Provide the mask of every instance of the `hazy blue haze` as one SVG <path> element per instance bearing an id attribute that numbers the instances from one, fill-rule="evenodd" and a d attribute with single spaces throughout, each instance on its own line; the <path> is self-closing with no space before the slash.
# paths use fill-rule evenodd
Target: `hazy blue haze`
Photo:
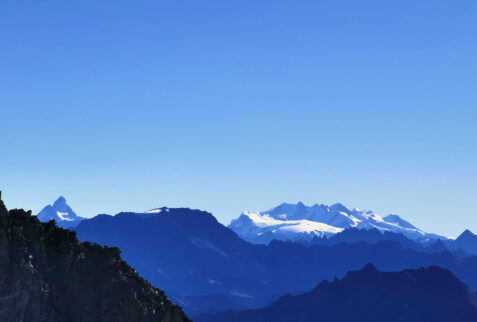
<path id="1" fill-rule="evenodd" d="M 264 210 L 282 202 L 329 203 L 340 202 L 349 207 L 370 208 L 383 215 L 394 212 L 426 231 L 456 236 L 467 227 L 476 233 L 477 122 L 477 2 L 473 1 L 162 1 L 0 1 L 0 137 L 3 150 L 0 159 L 0 189 L 9 208 L 29 206 L 36 212 L 63 194 L 79 216 L 167 206 L 187 206 L 211 211 L 225 224 L 245 210 Z"/>

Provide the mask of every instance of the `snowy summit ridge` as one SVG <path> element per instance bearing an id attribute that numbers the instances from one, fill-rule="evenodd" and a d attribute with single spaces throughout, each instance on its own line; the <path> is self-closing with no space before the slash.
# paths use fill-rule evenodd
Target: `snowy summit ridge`
<path id="1" fill-rule="evenodd" d="M 307 206 L 300 202 L 296 204 L 283 203 L 274 208 L 261 212 L 243 212 L 241 216 L 230 223 L 229 227 L 244 239 L 254 243 L 268 243 L 273 239 L 294 241 L 301 240 L 310 240 L 316 237 L 329 237 L 349 228 L 366 229 L 377 229 L 382 232 L 387 231 L 401 233 L 410 238 L 419 240 L 429 238 L 434 236 L 426 233 L 394 214 L 383 217 L 371 211 L 364 211 L 356 208 L 351 210 L 339 203 L 329 206 L 321 204 L 316 204 L 312 206 Z"/>

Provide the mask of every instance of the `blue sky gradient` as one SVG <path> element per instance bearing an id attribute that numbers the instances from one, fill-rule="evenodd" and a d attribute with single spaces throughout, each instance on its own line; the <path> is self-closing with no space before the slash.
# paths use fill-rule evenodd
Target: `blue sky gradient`
<path id="1" fill-rule="evenodd" d="M 477 233 L 476 189 L 477 169 L 477 41 L 477 1 L 287 1 L 260 1 L 4 1 L 0 3 L 0 135 L 2 146 L 0 161 L 0 188 L 9 207 L 26 207 L 37 211 L 63 194 L 79 215 L 86 216 L 130 210 L 139 211 L 161 206 L 186 206 L 210 211 L 225 224 L 245 210 L 264 210 L 282 202 L 331 203 L 340 202 L 349 207 L 372 209 L 383 215 L 395 212 L 424 230 L 454 237 L 467 227 Z"/>

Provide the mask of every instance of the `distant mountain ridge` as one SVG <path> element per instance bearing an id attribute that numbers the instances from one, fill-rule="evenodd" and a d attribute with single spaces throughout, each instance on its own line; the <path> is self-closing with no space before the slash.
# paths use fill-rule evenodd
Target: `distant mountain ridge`
<path id="1" fill-rule="evenodd" d="M 316 208 L 317 206 L 308 207 L 300 203 L 296 205 L 284 203 L 280 206 L 272 209 L 271 213 L 280 220 L 275 219 L 268 214 L 246 212 L 238 219 L 233 221 L 234 227 L 228 226 L 242 238 L 253 243 L 266 244 L 273 240 L 297 241 L 307 245 L 335 245 L 341 242 L 349 243 L 364 242 L 374 243 L 380 240 L 390 240 L 399 242 L 403 247 L 426 252 L 433 252 L 445 250 L 449 250 L 463 256 L 470 255 L 477 255 L 477 236 L 468 230 L 464 231 L 457 239 L 450 239 L 434 234 L 418 233 L 425 238 L 414 238 L 399 229 L 394 230 L 372 227 L 362 229 L 363 225 L 349 228 L 340 228 L 307 219 L 295 219 L 305 212 L 305 217 L 313 219 L 313 215 L 307 214 L 305 208 Z M 84 218 L 77 215 L 67 203 L 65 197 L 61 196 L 52 204 L 45 207 L 37 216 L 43 222 L 54 220 L 59 227 L 72 229 L 77 226 Z M 388 215 L 382 220 L 389 224 L 393 224 L 412 231 L 421 231 L 414 226 L 396 215 Z M 142 213 L 146 216 L 170 211 L 167 207 L 150 209 Z M 330 207 L 322 205 L 317 205 L 330 211 L 339 209 L 343 213 L 347 208 L 340 204 L 335 204 Z M 243 234 L 243 230 L 250 232 L 250 226 L 258 226 L 258 229 L 273 230 L 264 232 L 252 227 L 259 232 L 254 236 L 250 234 Z M 292 213 L 291 219 L 284 224 L 282 219 L 289 217 L 278 213 L 288 210 Z M 380 217 L 367 210 L 366 214 L 373 216 L 381 222 Z M 364 212 L 355 209 L 349 212 Z M 295 205 L 297 209 L 293 209 Z"/>
<path id="2" fill-rule="evenodd" d="M 471 255 L 477 255 L 477 235 L 473 234 L 471 231 L 467 229 L 460 235 L 454 240 L 449 240 L 443 241 L 444 246 L 451 250 L 462 250 L 466 252 Z"/>
<path id="3" fill-rule="evenodd" d="M 228 227 L 234 231 L 241 237 L 250 242 L 260 244 L 266 244 L 273 240 L 308 241 L 318 237 L 329 237 L 351 228 L 362 229 L 376 229 L 383 232 L 394 232 L 401 233 L 407 237 L 415 240 L 426 241 L 445 237 L 426 233 L 394 214 L 383 217 L 371 211 L 363 211 L 356 208 L 351 210 L 338 203 L 331 206 L 316 204 L 312 206 L 307 206 L 300 202 L 296 204 L 284 203 L 267 211 L 259 212 L 243 212 L 239 218 L 232 221 Z"/>
<path id="4" fill-rule="evenodd" d="M 437 265 L 450 270 L 471 287 L 477 290 L 477 257 L 465 256 L 449 252 L 441 245 L 430 250 L 405 236 L 393 233 L 382 234 L 376 230 L 349 229 L 329 239 L 330 244 L 304 244 L 273 240 L 267 245 L 252 244 L 240 238 L 235 232 L 219 223 L 211 213 L 185 208 L 170 208 L 162 207 L 148 213 L 120 213 L 114 216 L 102 215 L 82 221 L 75 229 L 79 239 L 122 248 L 123 258 L 154 285 L 164 290 L 192 316 L 199 312 L 211 309 L 208 299 L 220 299 L 220 304 L 214 310 L 237 307 L 256 308 L 267 304 L 286 293 L 302 293 L 316 286 L 321 280 L 344 276 L 347 271 L 358 269 L 367 263 L 372 263 L 382 270 L 399 270 L 424 266 Z"/>
<path id="5" fill-rule="evenodd" d="M 254 246 L 243 240 L 230 230 L 221 224 L 209 212 L 184 208 L 170 208 L 162 207 L 151 212 L 139 213 L 120 213 L 114 216 L 101 215 L 82 221 L 75 229 L 80 240 L 97 242 L 103 245 L 120 247 L 125 260 L 133 265 L 141 274 L 155 285 L 160 286 L 188 312 L 196 312 L 195 303 L 200 302 L 199 296 L 206 298 L 222 294 L 225 302 L 230 299 L 232 307 L 243 306 L 247 307 L 257 301 L 257 297 L 267 298 L 285 291 L 274 285 L 264 285 L 261 280 L 263 270 L 254 258 L 248 257 Z"/>
<path id="6" fill-rule="evenodd" d="M 477 295 L 449 271 L 436 266 L 414 270 L 409 269 L 398 272 L 379 272 L 374 265 L 368 264 L 361 270 L 348 272 L 343 279 L 330 282 L 324 281 L 311 291 L 307 293 L 295 296 L 288 295 L 281 298 L 265 308 L 235 312 L 231 311 L 222 313 L 199 315 L 194 321 L 201 322 L 239 322 L 243 321 L 252 322 L 272 321 L 277 322 L 311 322 L 316 321 L 359 322 L 363 321 L 374 322 L 419 322 L 423 321 L 444 322 L 456 321 L 465 322 L 477 321 Z"/>
<path id="7" fill-rule="evenodd" d="M 61 195 L 52 205 L 48 205 L 41 210 L 37 215 L 38 219 L 42 222 L 47 222 L 54 219 L 57 225 L 63 228 L 72 228 L 76 226 L 80 222 L 86 218 L 78 216 L 71 208 L 67 203 L 65 198 Z"/>

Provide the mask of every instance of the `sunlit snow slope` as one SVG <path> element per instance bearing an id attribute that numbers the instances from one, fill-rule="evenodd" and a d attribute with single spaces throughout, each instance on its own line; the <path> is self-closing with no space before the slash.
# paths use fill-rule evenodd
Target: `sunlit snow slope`
<path id="1" fill-rule="evenodd" d="M 390 215 L 383 217 L 371 211 L 363 211 L 356 208 L 351 210 L 339 203 L 331 206 L 316 204 L 312 206 L 307 206 L 300 202 L 296 204 L 283 203 L 279 206 L 263 212 L 243 212 L 239 218 L 232 221 L 229 227 L 244 239 L 254 243 L 267 243 L 274 239 L 295 241 L 300 240 L 310 240 L 316 237 L 330 236 L 339 233 L 348 228 L 369 229 L 377 229 L 381 231 L 388 231 L 401 233 L 410 238 L 420 240 L 438 237 L 431 234 L 427 234 L 396 215 Z"/>

